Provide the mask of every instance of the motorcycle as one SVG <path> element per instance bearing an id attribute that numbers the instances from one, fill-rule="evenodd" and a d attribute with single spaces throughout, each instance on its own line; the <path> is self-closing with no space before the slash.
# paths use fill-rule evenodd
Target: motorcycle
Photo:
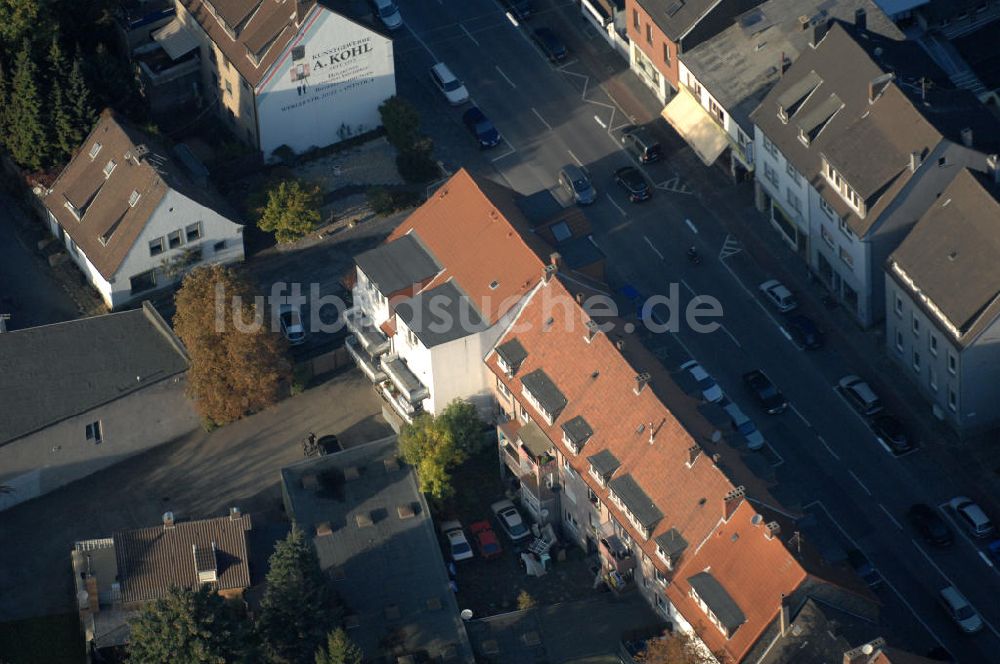
<path id="1" fill-rule="evenodd" d="M 701 258 L 698 252 L 696 247 L 692 245 L 687 251 L 686 254 L 689 261 L 695 264 L 699 264 L 701 262 Z"/>

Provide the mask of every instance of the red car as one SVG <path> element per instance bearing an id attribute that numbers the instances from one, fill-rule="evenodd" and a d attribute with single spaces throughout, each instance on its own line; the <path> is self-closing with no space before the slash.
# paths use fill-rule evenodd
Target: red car
<path id="1" fill-rule="evenodd" d="M 488 521 L 484 520 L 470 524 L 469 528 L 481 557 L 485 559 L 490 559 L 499 557 L 502 553 L 502 548 L 497 538 Z"/>

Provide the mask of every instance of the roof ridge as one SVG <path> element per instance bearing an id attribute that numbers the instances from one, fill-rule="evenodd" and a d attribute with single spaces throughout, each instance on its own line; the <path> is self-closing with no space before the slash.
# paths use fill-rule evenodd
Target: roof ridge
<path id="1" fill-rule="evenodd" d="M 190 357 L 183 343 L 175 333 L 156 308 L 149 300 L 142 300 L 142 311 L 147 320 L 151 322 L 154 327 L 181 356 L 190 364 Z"/>

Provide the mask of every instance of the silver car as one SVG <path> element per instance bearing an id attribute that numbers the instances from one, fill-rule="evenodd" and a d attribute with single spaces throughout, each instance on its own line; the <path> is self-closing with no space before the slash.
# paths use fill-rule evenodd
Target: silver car
<path id="1" fill-rule="evenodd" d="M 596 199 L 597 193 L 591 182 L 589 175 L 585 169 L 574 164 L 568 164 L 560 170 L 558 178 L 560 187 L 569 193 L 577 204 L 584 205 L 588 205 L 594 203 Z"/>

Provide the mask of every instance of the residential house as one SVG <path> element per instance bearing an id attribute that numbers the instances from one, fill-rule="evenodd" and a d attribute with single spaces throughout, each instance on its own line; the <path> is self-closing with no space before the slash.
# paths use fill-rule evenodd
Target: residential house
<path id="1" fill-rule="evenodd" d="M 837 22 L 817 25 L 810 45 L 751 115 L 754 122 L 758 201 L 780 236 L 803 256 L 812 272 L 838 297 L 846 310 L 864 327 L 881 321 L 885 309 L 882 265 L 915 222 L 961 168 L 968 166 L 985 171 L 986 153 L 1000 137 L 995 121 L 967 91 L 929 91 L 927 80 L 897 73 L 902 70 L 935 71 L 916 45 L 887 39 Z"/>
<path id="2" fill-rule="evenodd" d="M 332 580 L 334 590 L 346 608 L 342 623 L 369 661 L 422 661 L 474 663 L 472 650 L 449 579 L 427 502 L 418 488 L 414 470 L 397 459 L 398 445 L 394 436 L 322 457 L 300 462 L 281 470 L 281 484 L 285 511 L 308 533 L 316 550 L 321 567 Z"/>
<path id="3" fill-rule="evenodd" d="M 111 310 L 148 296 L 152 291 L 175 284 L 189 270 L 198 265 L 242 261 L 244 257 L 242 226 L 234 220 L 222 198 L 194 182 L 191 175 L 160 144 L 106 109 L 80 149 L 42 198 L 48 217 L 50 232 L 66 245 L 69 254 Z"/>
<path id="4" fill-rule="evenodd" d="M 151 41 L 153 33 L 168 23 L 175 15 L 173 0 L 122 0 L 118 7 L 114 17 L 118 29 L 124 52 L 131 53 L 134 49 Z"/>
<path id="5" fill-rule="evenodd" d="M 213 108 L 238 138 L 259 151 L 267 161 L 280 156 L 275 150 L 283 147 L 297 153 L 332 144 L 377 128 L 381 123 L 377 107 L 396 92 L 392 41 L 372 20 L 370 8 L 363 3 L 302 0 L 175 0 L 177 41 L 185 45 L 176 49 L 181 55 L 196 50 L 201 73 L 200 88 L 201 104 Z"/>
<path id="6" fill-rule="evenodd" d="M 605 279 L 606 257 L 593 240 L 591 223 L 583 209 L 577 205 L 564 208 L 549 190 L 542 190 L 530 195 L 516 197 L 515 201 L 530 226 L 531 232 L 539 237 L 559 255 L 560 265 L 576 273 L 603 283 Z"/>
<path id="7" fill-rule="evenodd" d="M 843 653 L 842 664 L 933 664 L 941 662 L 941 659 L 921 656 L 887 645 L 885 638 L 879 637 Z"/>
<path id="8" fill-rule="evenodd" d="M 626 19 L 626 0 L 581 0 L 580 6 L 583 17 L 597 30 L 599 35 L 624 58 L 629 59 L 629 41 L 627 36 Z"/>
<path id="9" fill-rule="evenodd" d="M 166 596 L 172 587 L 196 589 L 206 584 L 226 599 L 237 600 L 251 584 L 246 533 L 251 530 L 251 517 L 234 507 L 228 516 L 194 521 L 176 521 L 173 513 L 165 512 L 162 525 L 118 532 L 111 537 L 76 542 L 71 553 L 77 604 L 88 652 L 88 661 L 100 649 L 124 645 L 128 642 L 129 622 L 144 605 Z"/>
<path id="10" fill-rule="evenodd" d="M 390 235 L 385 244 L 356 257 L 356 277 L 353 292 L 354 307 L 344 313 L 347 327 L 354 336 L 347 341 L 348 350 L 397 415 L 407 421 L 420 412 L 437 413 L 455 398 L 471 400 L 485 415 L 493 411 L 491 384 L 482 362 L 530 293 L 561 257 L 531 229 L 513 191 L 461 170 Z"/>
<path id="11" fill-rule="evenodd" d="M 153 307 L 147 302 L 140 309 L 8 332 L 0 334 L 0 464 L 0 483 L 12 489 L 0 495 L 0 510 L 44 494 L 198 428 L 199 421 L 185 393 L 188 358 L 182 345 Z"/>
<path id="12" fill-rule="evenodd" d="M 991 179 L 963 168 L 889 258 L 886 267 L 886 352 L 918 386 L 937 415 L 963 434 L 995 428 L 1000 421 L 995 405 L 1000 399 L 1000 343 L 1000 271 L 1000 172 L 993 156 Z"/>
<path id="13" fill-rule="evenodd" d="M 915 23 L 914 10 L 924 5 L 928 4 L 929 0 L 875 0 L 882 11 L 893 21 L 903 26 L 912 25 Z"/>
<path id="14" fill-rule="evenodd" d="M 679 117 L 672 115 L 675 127 L 708 165 L 728 150 L 728 165 L 733 178 L 740 179 L 754 170 L 753 136 L 754 130 L 750 115 L 804 49 L 809 48 L 817 25 L 832 18 L 855 22 L 870 31 L 894 39 L 904 39 L 903 35 L 872 0 L 807 0 L 768 0 L 737 17 L 716 35 L 683 52 L 679 59 L 680 96 L 692 96 L 689 110 Z"/>

